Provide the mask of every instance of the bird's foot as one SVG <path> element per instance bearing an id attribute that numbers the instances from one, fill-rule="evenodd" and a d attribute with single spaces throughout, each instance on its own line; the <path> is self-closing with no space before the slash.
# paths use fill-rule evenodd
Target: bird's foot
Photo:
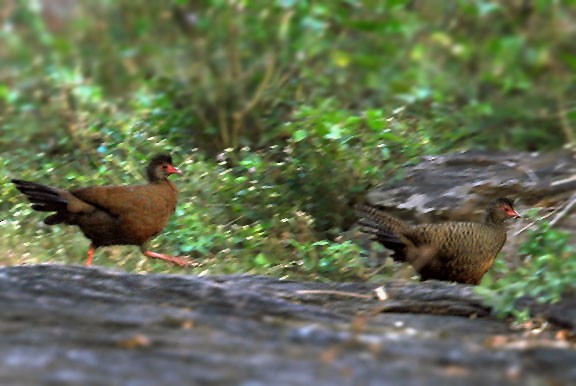
<path id="1" fill-rule="evenodd" d="M 95 249 L 94 245 L 90 245 L 90 247 L 87 254 L 87 259 L 85 262 L 85 266 L 91 266 L 93 260 Z"/>
<path id="2" fill-rule="evenodd" d="M 143 251 L 142 253 L 146 256 L 159 259 L 170 262 L 174 264 L 182 267 L 199 266 L 200 263 L 194 261 L 189 258 L 180 257 L 167 255 L 154 252 L 150 251 Z"/>

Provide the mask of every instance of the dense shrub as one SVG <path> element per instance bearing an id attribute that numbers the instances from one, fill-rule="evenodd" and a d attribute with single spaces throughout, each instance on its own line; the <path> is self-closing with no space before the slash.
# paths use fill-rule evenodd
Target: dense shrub
<path id="1" fill-rule="evenodd" d="M 576 271 L 576 249 L 570 240 L 570 234 L 553 229 L 545 221 L 538 226 L 529 230 L 528 241 L 521 246 L 520 251 L 523 263 L 517 267 L 511 266 L 502 260 L 497 260 L 494 269 L 495 273 L 501 277 L 495 281 L 492 275 L 488 275 L 479 291 L 494 308 L 496 314 L 500 316 L 512 315 L 521 320 L 525 319 L 529 316 L 528 309 L 518 308 L 518 300 L 523 297 L 528 297 L 542 303 L 550 303 L 557 302 L 563 295 L 576 290 L 576 285 L 572 273 Z"/>

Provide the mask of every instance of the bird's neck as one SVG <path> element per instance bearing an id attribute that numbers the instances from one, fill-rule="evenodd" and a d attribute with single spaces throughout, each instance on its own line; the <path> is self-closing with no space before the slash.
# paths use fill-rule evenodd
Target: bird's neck
<path id="1" fill-rule="evenodd" d="M 150 184 L 159 185 L 169 183 L 168 179 L 166 178 L 151 178 L 153 179 L 148 179 L 148 183 Z"/>
<path id="2" fill-rule="evenodd" d="M 485 224 L 500 227 L 504 227 L 505 225 L 505 220 L 496 217 L 493 213 L 489 212 L 487 212 L 484 221 Z"/>

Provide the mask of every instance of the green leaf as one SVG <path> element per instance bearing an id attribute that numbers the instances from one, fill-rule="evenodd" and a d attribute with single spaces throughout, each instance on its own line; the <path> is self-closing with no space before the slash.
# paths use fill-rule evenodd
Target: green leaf
<path id="1" fill-rule="evenodd" d="M 254 259 L 254 263 L 259 266 L 263 267 L 267 267 L 271 265 L 271 263 L 263 253 L 259 253 Z"/>
<path id="2" fill-rule="evenodd" d="M 305 130 L 302 129 L 295 131 L 292 137 L 295 140 L 293 141 L 299 142 L 307 138 L 308 136 L 308 132 Z"/>

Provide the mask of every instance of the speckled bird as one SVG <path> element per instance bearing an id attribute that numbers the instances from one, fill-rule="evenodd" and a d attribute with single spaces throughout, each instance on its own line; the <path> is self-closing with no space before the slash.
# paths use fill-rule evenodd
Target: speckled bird
<path id="1" fill-rule="evenodd" d="M 371 205 L 360 205 L 355 209 L 363 232 L 373 235 L 374 239 L 393 252 L 392 256 L 393 260 L 410 263 L 420 275 L 421 280 L 432 279 L 478 285 L 484 275 L 492 265 L 506 241 L 506 220 L 521 217 L 513 206 L 513 202 L 507 198 L 499 198 L 488 203 L 483 222 L 449 222 L 429 224 L 410 225 Z"/>

